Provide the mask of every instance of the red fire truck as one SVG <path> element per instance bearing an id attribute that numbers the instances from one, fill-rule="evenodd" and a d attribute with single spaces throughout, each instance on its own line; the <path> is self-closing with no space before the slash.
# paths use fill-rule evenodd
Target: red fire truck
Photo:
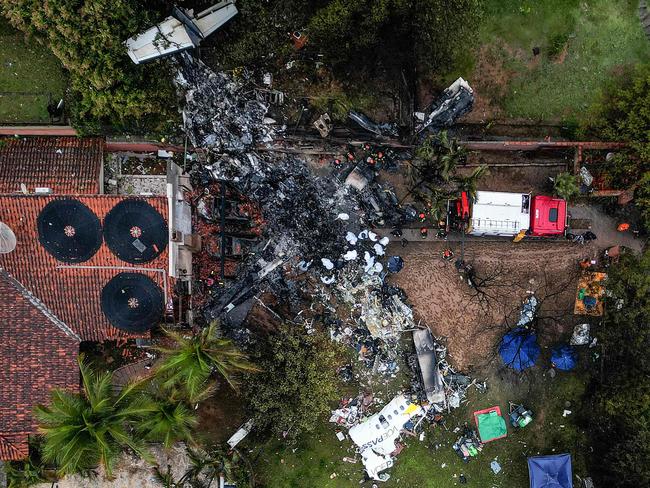
<path id="1" fill-rule="evenodd" d="M 470 199 L 466 192 L 462 192 L 459 199 L 449 202 L 448 209 L 448 227 L 463 231 L 471 235 L 484 236 L 515 236 L 523 232 L 528 236 L 543 237 L 556 237 L 565 235 L 568 224 L 567 202 L 563 199 L 540 195 L 533 196 L 529 193 L 514 193 L 483 191 L 478 191 L 474 202 Z"/>

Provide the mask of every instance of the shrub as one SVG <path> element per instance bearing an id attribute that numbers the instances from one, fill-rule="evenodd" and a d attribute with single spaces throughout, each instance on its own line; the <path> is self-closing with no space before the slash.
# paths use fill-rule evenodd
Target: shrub
<path id="1" fill-rule="evenodd" d="M 570 173 L 566 172 L 557 175 L 554 182 L 554 191 L 556 195 L 568 201 L 571 200 L 579 194 L 579 189 L 578 178 Z"/>

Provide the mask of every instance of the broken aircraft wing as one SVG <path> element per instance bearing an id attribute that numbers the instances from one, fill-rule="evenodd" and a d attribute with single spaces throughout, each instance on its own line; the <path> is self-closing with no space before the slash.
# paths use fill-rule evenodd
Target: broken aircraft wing
<path id="1" fill-rule="evenodd" d="M 173 15 L 153 27 L 138 35 L 131 37 L 125 42 L 129 56 L 135 64 L 143 63 L 177 52 L 197 47 L 203 39 L 211 34 L 231 19 L 238 13 L 233 0 L 225 0 L 218 3 L 194 16 L 192 11 L 175 7 Z"/>

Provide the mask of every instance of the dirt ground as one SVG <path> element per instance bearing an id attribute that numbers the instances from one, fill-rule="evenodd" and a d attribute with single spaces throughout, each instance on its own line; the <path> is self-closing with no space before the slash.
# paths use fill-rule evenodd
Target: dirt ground
<path id="1" fill-rule="evenodd" d="M 540 301 L 540 315 L 546 318 L 541 322 L 540 342 L 549 344 L 570 333 L 578 319 L 572 314 L 579 270 L 578 261 L 594 253 L 590 245 L 582 246 L 561 242 L 524 242 L 516 244 L 508 241 L 475 241 L 465 242 L 465 261 L 473 265 L 478 279 L 487 279 L 484 289 L 486 296 L 477 296 L 460 276 L 452 262 L 443 261 L 441 251 L 448 246 L 460 257 L 460 242 L 411 243 L 404 249 L 393 243 L 388 251 L 404 257 L 405 268 L 390 280 L 405 290 L 418 318 L 428 325 L 436 336 L 446 338 L 451 361 L 460 370 L 468 372 L 484 366 L 496 357 L 496 344 L 507 327 L 515 324 L 519 317 L 519 308 L 531 291 Z"/>
<path id="2" fill-rule="evenodd" d="M 68 476 L 55 483 L 42 483 L 34 486 L 36 488 L 52 488 L 52 486 L 59 488 L 157 488 L 164 486 L 156 477 L 154 470 L 150 464 L 143 460 L 124 453 L 114 472 L 114 479 L 106 479 L 102 468 L 98 469 L 97 478 L 85 478 L 79 475 Z M 163 473 L 167 472 L 167 467 L 170 466 L 175 479 L 180 478 L 190 466 L 190 461 L 182 444 L 175 444 L 170 450 L 166 451 L 158 447 L 152 448 L 151 451 Z"/>

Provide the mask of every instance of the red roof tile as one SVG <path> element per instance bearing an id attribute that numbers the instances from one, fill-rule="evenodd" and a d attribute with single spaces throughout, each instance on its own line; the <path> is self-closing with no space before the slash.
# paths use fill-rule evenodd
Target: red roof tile
<path id="1" fill-rule="evenodd" d="M 49 137 L 42 137 L 5 138 L 0 141 L 0 193 L 15 193 L 21 191 L 21 183 L 25 184 L 29 192 L 33 192 L 35 187 L 50 187 L 55 194 L 98 194 L 105 142 L 103 138 Z"/>
<path id="2" fill-rule="evenodd" d="M 0 452 L 0 461 L 24 459 L 28 454 L 28 436 L 36 432 L 37 424 L 32 414 L 34 405 L 48 403 L 52 388 L 78 390 L 79 376 L 76 360 L 79 342 L 39 309 L 38 304 L 21 285 L 4 271 L 0 271 L 0 356 L 2 360 L 0 371 Z"/>
<path id="3" fill-rule="evenodd" d="M 0 267 L 6 270 L 47 307 L 52 314 L 69 327 L 84 340 L 95 341 L 117 338 L 133 337 L 111 325 L 102 312 L 100 301 L 101 290 L 112 277 L 123 271 L 141 272 L 154 280 L 164 292 L 166 298 L 171 296 L 172 284 L 168 274 L 168 247 L 152 261 L 141 265 L 135 265 L 122 261 L 110 251 L 104 242 L 91 260 L 77 265 L 68 265 L 58 261 L 45 250 L 39 242 L 36 222 L 40 210 L 48 203 L 58 197 L 26 195 L 0 195 L 0 220 L 9 226 L 17 236 L 17 247 L 12 253 L 0 255 Z M 76 198 L 91 209 L 102 222 L 108 211 L 125 197 L 95 195 Z M 168 221 L 167 199 L 163 197 L 147 197 L 146 200 Z"/>

